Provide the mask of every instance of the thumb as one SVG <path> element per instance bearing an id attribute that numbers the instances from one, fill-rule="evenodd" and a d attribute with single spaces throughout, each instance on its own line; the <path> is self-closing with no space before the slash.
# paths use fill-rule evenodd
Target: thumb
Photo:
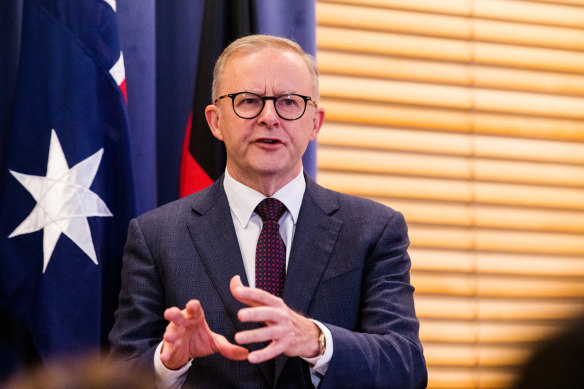
<path id="1" fill-rule="evenodd" d="M 244 286 L 241 281 L 241 279 L 239 275 L 236 275 L 231 279 L 230 284 L 230 289 L 233 295 L 235 289 L 240 287 L 244 287 Z"/>
<path id="2" fill-rule="evenodd" d="M 234 360 L 243 360 L 247 359 L 249 352 L 246 348 L 230 343 L 224 336 L 218 334 L 214 334 L 214 341 L 217 348 L 220 354 L 229 359 Z"/>

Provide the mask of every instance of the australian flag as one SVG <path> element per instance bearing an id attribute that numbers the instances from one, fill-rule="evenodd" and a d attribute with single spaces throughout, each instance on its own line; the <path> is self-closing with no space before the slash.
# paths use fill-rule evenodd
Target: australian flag
<path id="1" fill-rule="evenodd" d="M 40 356 L 45 360 L 63 354 L 69 355 L 98 349 L 107 342 L 107 334 L 113 323 L 113 312 L 117 303 L 121 260 L 129 219 L 135 215 L 135 194 L 125 93 L 125 75 L 116 22 L 115 0 L 24 0 L 20 57 L 11 132 L 4 138 L 8 143 L 0 157 L 0 307 L 25 325 Z"/>

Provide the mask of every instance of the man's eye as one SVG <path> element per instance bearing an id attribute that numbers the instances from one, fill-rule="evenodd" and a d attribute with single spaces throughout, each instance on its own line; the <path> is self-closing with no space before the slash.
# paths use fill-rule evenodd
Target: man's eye
<path id="1" fill-rule="evenodd" d="M 240 102 L 241 105 L 255 105 L 259 104 L 260 100 L 260 99 L 252 97 L 245 97 L 247 98 L 243 98 Z"/>
<path id="2" fill-rule="evenodd" d="M 281 96 L 276 102 L 279 108 L 286 108 L 288 109 L 293 108 L 293 109 L 301 107 L 301 100 L 297 98 L 298 97 L 291 95 L 287 95 L 289 96 Z"/>

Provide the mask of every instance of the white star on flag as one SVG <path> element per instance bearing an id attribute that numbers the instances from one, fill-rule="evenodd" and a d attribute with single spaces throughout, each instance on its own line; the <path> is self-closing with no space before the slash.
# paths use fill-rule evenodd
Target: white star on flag
<path id="1" fill-rule="evenodd" d="M 9 238 L 43 229 L 43 274 L 46 269 L 60 235 L 64 234 L 72 240 L 97 265 L 98 263 L 87 218 L 92 216 L 109 217 L 114 216 L 100 197 L 89 189 L 94 179 L 100 164 L 103 153 L 103 147 L 94 154 L 69 169 L 66 159 L 55 131 L 52 129 L 46 176 L 37 176 L 20 173 L 10 170 L 11 174 L 24 186 L 37 202 L 36 206 L 25 220 L 10 234 Z"/>

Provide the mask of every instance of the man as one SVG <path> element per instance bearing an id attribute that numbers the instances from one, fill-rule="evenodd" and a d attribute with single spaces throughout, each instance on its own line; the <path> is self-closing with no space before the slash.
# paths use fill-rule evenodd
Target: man
<path id="1" fill-rule="evenodd" d="M 318 386 L 325 388 L 418 388 L 426 386 L 427 374 L 418 332 L 419 324 L 414 311 L 413 288 L 410 284 L 407 229 L 402 215 L 380 204 L 324 189 L 303 174 L 301 159 L 309 141 L 315 139 L 323 123 L 324 110 L 318 107 L 318 73 L 315 61 L 295 43 L 283 38 L 255 35 L 234 41 L 218 60 L 214 71 L 213 104 L 206 107 L 205 116 L 214 136 L 226 144 L 227 164 L 225 175 L 207 189 L 146 214 L 131 222 L 124 256 L 120 302 L 110 339 L 112 354 L 151 367 L 161 387 L 191 386 L 196 387 L 300 388 Z M 272 244 L 272 251 L 262 249 Z"/>

